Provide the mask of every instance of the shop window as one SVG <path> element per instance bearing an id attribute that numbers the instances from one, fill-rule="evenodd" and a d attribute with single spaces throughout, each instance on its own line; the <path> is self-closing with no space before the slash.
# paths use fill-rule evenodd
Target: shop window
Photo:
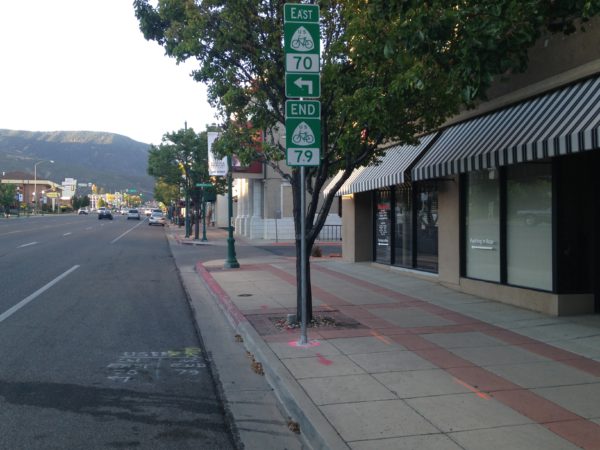
<path id="1" fill-rule="evenodd" d="M 484 171 L 467 173 L 465 237 L 466 276 L 473 278 L 500 282 L 500 187 L 497 170 Z"/>
<path id="2" fill-rule="evenodd" d="M 552 186 L 551 163 L 531 163 L 512 166 L 507 169 L 506 199 L 507 203 L 506 231 L 507 283 L 513 285 L 548 290 L 552 290 Z"/>
<path id="3" fill-rule="evenodd" d="M 409 184 L 397 186 L 395 193 L 395 206 L 394 210 L 395 218 L 395 229 L 394 264 L 400 266 L 409 267 L 413 267 L 413 219 L 412 190 Z"/>
<path id="4" fill-rule="evenodd" d="M 419 269 L 437 272 L 438 268 L 438 195 L 436 185 L 429 183 L 415 183 L 416 197 L 415 195 L 416 209 L 416 267 Z"/>
<path id="5" fill-rule="evenodd" d="M 391 211 L 392 206 L 391 197 L 392 192 L 387 190 L 376 191 L 375 227 L 375 258 L 377 262 L 391 264 L 392 234 L 391 235 L 392 226 L 391 222 L 392 218 Z"/>

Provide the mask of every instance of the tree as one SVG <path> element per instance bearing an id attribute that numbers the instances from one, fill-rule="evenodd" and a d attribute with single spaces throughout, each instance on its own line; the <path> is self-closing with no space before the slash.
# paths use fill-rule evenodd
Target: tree
<path id="1" fill-rule="evenodd" d="M 283 0 L 157 0 L 134 0 L 134 9 L 144 36 L 164 47 L 166 54 L 179 62 L 189 59 L 197 61 L 198 67 L 192 74 L 197 81 L 207 84 L 210 104 L 217 108 L 224 120 L 223 133 L 214 150 L 230 154 L 234 152 L 244 161 L 259 158 L 292 184 L 296 235 L 296 254 L 300 255 L 300 190 L 305 189 L 308 195 L 306 217 L 306 250 L 309 255 L 330 209 L 336 192 L 356 168 L 373 163 L 383 152 L 379 146 L 386 142 L 415 143 L 415 137 L 438 127 L 448 117 L 482 99 L 495 76 L 525 69 L 528 51 L 545 27 L 557 31 L 571 32 L 580 19 L 584 20 L 600 12 L 599 0 L 395 0 L 323 0 L 319 2 L 321 19 L 321 115 L 322 137 L 320 166 L 306 169 L 306 186 L 300 186 L 299 170 L 287 170 L 280 165 L 286 156 L 278 135 L 285 118 L 283 31 Z M 320 199 L 322 190 L 329 178 L 340 170 L 344 173 L 324 199 Z M 271 136 L 257 153 L 255 138 L 258 129 Z M 310 268 L 307 261 L 308 309 L 311 318 Z M 298 316 L 301 312 L 300 286 L 298 282 Z M 300 275 L 300 257 L 295 270 Z"/>
<path id="2" fill-rule="evenodd" d="M 17 190 L 16 185 L 12 184 L 8 184 L 0 183 L 0 205 L 6 214 L 8 214 L 9 208 L 17 202 L 16 194 L 17 196 Z"/>
<path id="3" fill-rule="evenodd" d="M 196 133 L 191 127 L 164 134 L 161 144 L 157 146 L 153 145 L 150 146 L 148 162 L 148 174 L 156 178 L 155 197 L 167 204 L 172 200 L 179 198 L 179 188 L 188 189 L 188 193 L 192 195 L 196 192 L 194 188 L 196 183 L 210 183 L 216 186 L 217 192 L 223 193 L 225 188 L 225 181 L 211 178 L 208 173 L 208 152 L 207 131 Z"/>

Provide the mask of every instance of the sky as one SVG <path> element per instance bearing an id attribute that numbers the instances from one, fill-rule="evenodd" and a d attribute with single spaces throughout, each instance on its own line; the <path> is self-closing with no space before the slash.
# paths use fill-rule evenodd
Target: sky
<path id="1" fill-rule="evenodd" d="M 160 144 L 163 134 L 184 128 L 185 122 L 197 132 L 205 131 L 206 125 L 218 121 L 206 100 L 206 87 L 191 78 L 190 74 L 195 66 L 193 60 L 177 66 L 175 59 L 165 56 L 163 48 L 153 41 L 145 40 L 133 11 L 132 0 L 0 0 L 0 129 L 36 131 L 97 131 L 121 134 L 144 143 Z"/>

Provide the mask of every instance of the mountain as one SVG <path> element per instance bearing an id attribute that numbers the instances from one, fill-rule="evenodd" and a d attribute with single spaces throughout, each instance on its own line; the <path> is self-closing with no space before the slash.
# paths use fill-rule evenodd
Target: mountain
<path id="1" fill-rule="evenodd" d="M 22 171 L 33 174 L 36 161 L 53 160 L 55 164 L 45 163 L 37 165 L 37 179 L 48 179 L 60 183 L 66 178 L 74 178 L 79 183 L 93 183 L 109 192 L 120 191 L 127 189 L 134 189 L 144 194 L 144 198 L 152 198 L 154 179 L 146 174 L 149 145 L 118 134 L 101 132 L 73 131 L 36 132 L 0 129 L 0 172 Z M 90 189 L 80 188 L 76 194 L 80 195 L 89 193 Z"/>

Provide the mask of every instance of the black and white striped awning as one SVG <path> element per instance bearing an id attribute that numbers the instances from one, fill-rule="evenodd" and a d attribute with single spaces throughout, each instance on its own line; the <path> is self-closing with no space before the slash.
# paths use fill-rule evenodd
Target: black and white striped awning
<path id="1" fill-rule="evenodd" d="M 345 195 L 373 190 L 396 185 L 401 184 L 405 182 L 405 174 L 415 160 L 419 157 L 435 135 L 435 133 L 421 137 L 418 145 L 399 145 L 390 147 L 385 151 L 385 155 L 381 157 L 377 165 L 366 166 L 355 169 L 351 175 L 341 187 L 338 191 L 336 195 Z M 325 196 L 342 175 L 341 170 L 332 180 L 323 191 Z"/>
<path id="2" fill-rule="evenodd" d="M 600 77 L 595 77 L 532 99 L 451 127 L 443 131 L 441 135 L 412 170 L 413 181 L 441 177 L 460 173 L 530 161 L 600 148 Z"/>

